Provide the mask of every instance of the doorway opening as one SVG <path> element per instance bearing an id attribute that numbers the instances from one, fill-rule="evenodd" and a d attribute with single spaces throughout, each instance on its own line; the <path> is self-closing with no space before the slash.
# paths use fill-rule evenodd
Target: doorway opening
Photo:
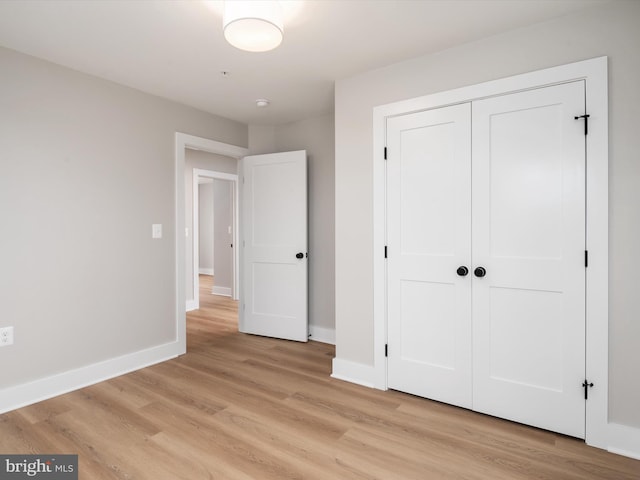
<path id="1" fill-rule="evenodd" d="M 196 306 L 195 284 L 200 282 L 199 276 L 194 279 L 194 264 L 187 252 L 193 248 L 193 227 L 189 228 L 187 222 L 191 223 L 193 216 L 187 214 L 187 205 L 193 202 L 193 178 L 185 174 L 187 154 L 207 152 L 231 162 L 225 172 L 235 176 L 222 179 L 237 181 L 238 171 L 243 173 L 243 201 L 240 195 L 236 195 L 237 213 L 245 207 L 243 214 L 237 214 L 236 225 L 245 227 L 236 234 L 243 241 L 235 247 L 244 250 L 238 255 L 237 272 L 243 272 L 243 281 L 235 280 L 235 294 L 242 305 L 238 310 L 238 330 L 244 333 L 303 341 L 308 341 L 307 294 L 307 278 L 306 171 L 306 151 L 301 151 L 249 156 L 247 149 L 176 132 L 176 305 L 178 354 L 186 353 L 186 311 Z M 263 258 L 263 253 L 270 254 L 273 248 L 261 248 L 265 245 L 275 246 L 280 253 L 275 259 Z M 257 245 L 248 241 L 245 248 L 244 237 L 258 241 Z M 253 313 L 249 322 L 245 311 Z M 202 166 L 190 164 L 191 169 Z M 283 181 L 289 188 L 282 188 Z M 289 295 L 292 290 L 296 295 Z"/>
<path id="2" fill-rule="evenodd" d="M 192 227 L 191 244 L 192 280 L 187 277 L 188 288 L 191 286 L 192 298 L 187 300 L 187 311 L 199 309 L 199 287 L 201 274 L 215 277 L 210 293 L 230 297 L 237 301 L 239 297 L 239 280 L 238 215 L 238 175 L 217 171 L 192 168 L 191 164 L 197 160 L 191 159 L 187 163 L 187 177 L 191 172 L 192 178 L 191 185 L 192 189 L 191 210 Z M 228 166 L 232 166 L 237 170 L 237 160 L 228 158 L 224 158 Z M 188 236 L 188 226 L 185 231 Z"/>
<path id="3" fill-rule="evenodd" d="M 236 162 L 235 173 L 242 159 L 248 154 L 248 149 L 192 135 L 176 132 L 175 137 L 175 227 L 176 303 L 176 339 L 179 346 L 179 354 L 186 354 L 186 314 L 187 308 L 191 306 L 187 299 L 193 301 L 193 275 L 190 271 L 193 267 L 193 262 L 187 262 L 188 252 L 192 247 L 191 236 L 193 234 L 192 229 L 187 229 L 187 188 L 192 185 L 192 177 L 185 178 L 186 155 L 188 151 L 205 152 L 228 157 Z M 239 281 L 236 290 L 238 298 L 242 298 L 242 294 Z"/>

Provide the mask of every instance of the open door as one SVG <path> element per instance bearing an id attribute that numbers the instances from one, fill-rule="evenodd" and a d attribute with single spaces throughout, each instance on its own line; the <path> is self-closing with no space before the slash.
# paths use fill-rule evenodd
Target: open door
<path id="1" fill-rule="evenodd" d="M 289 152 L 245 157 L 243 163 L 243 277 L 243 292 L 239 330 L 246 333 L 306 342 L 308 338 L 307 295 L 307 196 L 306 151 Z"/>

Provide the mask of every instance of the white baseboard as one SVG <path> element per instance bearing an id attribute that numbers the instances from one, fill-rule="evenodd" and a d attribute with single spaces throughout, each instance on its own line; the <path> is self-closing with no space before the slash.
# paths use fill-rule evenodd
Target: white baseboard
<path id="1" fill-rule="evenodd" d="M 230 297 L 231 295 L 231 288 L 229 287 L 214 286 L 211 293 L 215 295 L 227 296 Z"/>
<path id="2" fill-rule="evenodd" d="M 204 275 L 214 276 L 214 269 L 212 268 L 199 268 L 199 274 Z"/>
<path id="3" fill-rule="evenodd" d="M 309 339 L 315 341 L 328 344 L 335 345 L 335 329 L 331 329 L 322 327 L 318 327 L 313 325 L 309 325 Z"/>
<path id="4" fill-rule="evenodd" d="M 375 388 L 376 382 L 375 383 L 376 373 L 375 368 L 372 366 L 346 360 L 336 358 L 333 359 L 333 372 L 331 377 L 371 388 Z"/>
<path id="5" fill-rule="evenodd" d="M 613 423 L 608 423 L 608 451 L 617 454 L 640 460 L 640 429 L 624 425 Z"/>
<path id="6" fill-rule="evenodd" d="M 195 310 L 197 310 L 199 307 L 198 303 L 194 300 L 187 300 L 186 303 L 186 310 L 187 312 Z"/>
<path id="7" fill-rule="evenodd" d="M 165 361 L 185 353 L 177 341 L 125 355 L 69 371 L 11 387 L 0 389 L 0 414 L 32 404 L 119 376 L 145 367 Z"/>

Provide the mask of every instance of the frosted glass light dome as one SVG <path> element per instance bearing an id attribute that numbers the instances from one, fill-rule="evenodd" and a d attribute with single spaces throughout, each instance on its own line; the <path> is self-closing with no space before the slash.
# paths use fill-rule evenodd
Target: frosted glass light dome
<path id="1" fill-rule="evenodd" d="M 224 4 L 224 13 L 223 17 L 224 35 L 227 41 L 233 46 L 242 50 L 253 52 L 263 52 L 271 50 L 279 46 L 283 39 L 283 12 L 282 7 L 278 1 L 260 1 L 226 0 Z"/>

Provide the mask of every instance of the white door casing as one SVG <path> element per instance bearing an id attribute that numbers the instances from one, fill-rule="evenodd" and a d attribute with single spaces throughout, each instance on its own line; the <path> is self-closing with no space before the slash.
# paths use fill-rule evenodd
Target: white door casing
<path id="1" fill-rule="evenodd" d="M 242 313 L 239 327 L 241 332 L 306 342 L 308 338 L 307 293 L 307 199 L 306 151 L 297 151 L 275 154 L 248 156 L 243 159 L 243 284 Z"/>
<path id="2" fill-rule="evenodd" d="M 584 123 L 573 118 L 585 113 L 584 80 L 473 102 L 472 136 L 473 204 L 472 253 L 473 268 L 486 268 L 486 277 L 472 277 L 473 317 L 473 409 L 482 412 L 584 439 L 585 399 L 581 385 L 585 378 L 585 149 Z"/>
<path id="3" fill-rule="evenodd" d="M 471 248 L 471 137 L 470 129 L 471 105 L 467 103 L 391 118 L 387 124 L 387 141 L 389 156 L 387 164 L 388 240 L 388 339 L 390 347 L 388 354 L 388 386 L 392 388 L 468 408 L 472 408 L 471 351 L 471 308 L 470 281 L 456 274 L 458 266 L 470 266 Z"/>
<path id="4" fill-rule="evenodd" d="M 386 273 L 387 267 L 383 252 L 386 242 L 386 164 L 384 156 L 387 121 L 391 117 L 517 92 L 575 81 L 584 80 L 586 85 L 585 97 L 589 122 L 589 133 L 585 138 L 588 160 L 586 166 L 586 247 L 589 252 L 589 263 L 586 272 L 586 335 L 585 339 L 586 379 L 595 385 L 590 389 L 585 414 L 586 424 L 585 439 L 587 444 L 617 452 L 634 451 L 634 443 L 626 433 L 608 419 L 608 238 L 608 80 L 607 56 L 591 59 L 512 76 L 378 106 L 373 109 L 373 336 L 373 366 L 366 368 L 350 369 L 351 365 L 339 358 L 334 361 L 334 375 L 383 390 L 387 388 L 387 358 L 384 351 L 387 339 Z M 584 120 L 575 120 L 580 125 Z"/>

